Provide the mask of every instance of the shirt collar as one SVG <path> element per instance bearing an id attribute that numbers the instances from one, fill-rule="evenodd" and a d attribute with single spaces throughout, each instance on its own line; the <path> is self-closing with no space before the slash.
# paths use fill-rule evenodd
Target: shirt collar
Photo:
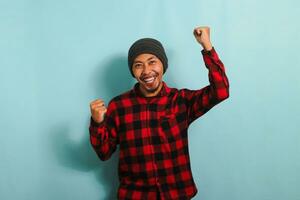
<path id="1" fill-rule="evenodd" d="M 165 96 L 170 93 L 170 89 L 171 90 L 163 80 L 162 83 L 163 85 L 159 93 L 155 96 L 153 97 L 161 97 Z M 142 97 L 149 98 L 151 97 L 145 97 L 141 91 L 140 91 L 139 87 L 139 83 L 137 82 L 134 86 L 133 91 L 136 95 Z"/>

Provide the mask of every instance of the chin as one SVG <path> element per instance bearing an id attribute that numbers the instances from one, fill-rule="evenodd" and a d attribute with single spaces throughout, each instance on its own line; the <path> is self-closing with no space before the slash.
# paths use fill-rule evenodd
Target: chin
<path id="1" fill-rule="evenodd" d="M 148 87 L 146 86 L 144 87 L 148 92 L 153 93 L 158 90 L 159 87 L 161 83 L 159 80 L 158 82 L 154 83 L 154 86 L 152 87 Z"/>

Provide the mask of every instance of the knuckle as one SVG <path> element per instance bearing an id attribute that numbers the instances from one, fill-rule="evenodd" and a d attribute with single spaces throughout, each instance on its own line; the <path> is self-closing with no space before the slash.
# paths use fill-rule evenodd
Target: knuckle
<path id="1" fill-rule="evenodd" d="M 103 106 L 102 105 L 99 109 L 103 111 L 103 110 L 107 109 Z"/>
<path id="2" fill-rule="evenodd" d="M 103 101 L 101 99 L 97 99 L 93 102 L 96 104 L 101 103 Z"/>

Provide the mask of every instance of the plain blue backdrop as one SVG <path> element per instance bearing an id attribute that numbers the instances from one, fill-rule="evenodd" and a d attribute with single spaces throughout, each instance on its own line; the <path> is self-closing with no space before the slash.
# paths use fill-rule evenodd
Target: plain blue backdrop
<path id="1" fill-rule="evenodd" d="M 89 144 L 88 127 L 90 114 L 89 103 L 96 98 L 102 98 L 107 102 L 116 95 L 132 88 L 135 81 L 130 75 L 127 65 L 127 52 L 130 45 L 136 40 L 142 37 L 153 37 L 158 39 L 164 44 L 170 63 L 164 78 L 170 87 L 197 89 L 208 85 L 207 70 L 203 63 L 200 46 L 194 38 L 192 32 L 196 26 L 205 25 L 210 26 L 212 42 L 226 68 L 230 84 L 230 98 L 215 107 L 204 116 L 193 123 L 189 130 L 190 150 L 193 174 L 200 193 L 194 199 L 208 200 L 300 200 L 300 117 L 299 38 L 300 26 L 298 21 L 300 4 L 297 0 L 261 1 L 257 0 L 233 1 L 220 0 L 214 1 L 193 0 L 187 1 L 163 0 L 145 1 L 131 0 L 125 1 L 63 0 L 40 1 L 36 0 L 0 0 L 0 200 L 33 199 L 91 200 L 114 199 L 118 183 L 117 170 L 118 157 L 117 152 L 109 161 L 103 162 L 99 160 Z"/>

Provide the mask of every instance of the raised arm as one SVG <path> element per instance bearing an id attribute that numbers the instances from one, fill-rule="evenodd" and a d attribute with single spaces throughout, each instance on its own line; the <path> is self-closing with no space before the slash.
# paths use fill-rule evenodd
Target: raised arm
<path id="1" fill-rule="evenodd" d="M 209 71 L 208 75 L 209 77 L 209 85 L 201 89 L 197 90 L 190 90 L 186 89 L 182 90 L 184 96 L 187 101 L 188 109 L 188 115 L 190 123 L 205 113 L 218 103 L 224 100 L 229 97 L 229 84 L 228 79 L 225 73 L 225 68 L 223 64 L 219 58 L 217 53 L 211 43 L 210 38 L 210 31 L 209 27 L 199 27 L 194 29 L 194 35 L 196 39 L 201 45 L 203 48 L 202 53 L 205 65 Z"/>
<path id="2" fill-rule="evenodd" d="M 110 158 L 113 152 L 115 152 L 117 143 L 118 143 L 117 136 L 117 129 L 116 116 L 114 112 L 114 103 L 109 104 L 108 108 L 106 108 L 103 101 L 98 99 L 90 103 L 91 116 L 91 120 L 89 129 L 90 135 L 90 141 L 99 158 L 102 160 L 106 160 Z"/>

